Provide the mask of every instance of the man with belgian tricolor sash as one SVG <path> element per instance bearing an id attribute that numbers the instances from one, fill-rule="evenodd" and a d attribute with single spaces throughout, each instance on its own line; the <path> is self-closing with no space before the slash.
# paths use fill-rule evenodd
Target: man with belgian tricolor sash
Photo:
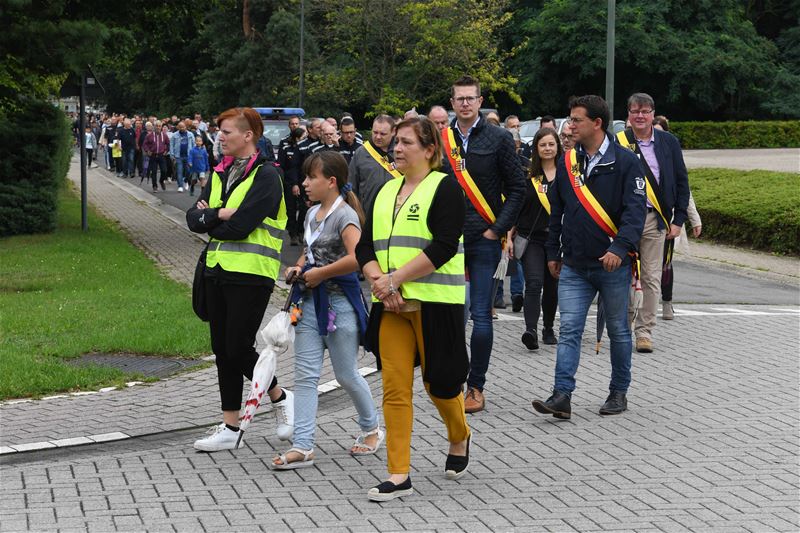
<path id="1" fill-rule="evenodd" d="M 473 326 L 470 344 L 470 369 L 465 400 L 465 413 L 481 412 L 485 404 L 483 392 L 493 341 L 492 308 L 494 300 L 493 278 L 502 253 L 500 236 L 504 236 L 514 223 L 523 202 L 525 192 L 524 171 L 518 160 L 511 133 L 488 123 L 480 112 L 482 100 L 479 80 L 469 76 L 462 76 L 452 87 L 451 105 L 457 116 L 449 126 L 441 131 L 445 154 L 444 170 L 455 177 L 464 191 L 466 212 L 463 233 L 466 269 L 469 281 L 467 313 L 471 314 Z"/>
<path id="2" fill-rule="evenodd" d="M 656 314 L 661 291 L 661 278 L 663 265 L 665 240 L 672 241 L 679 235 L 688 215 L 689 189 L 688 176 L 679 142 L 671 133 L 653 128 L 654 110 L 654 100 L 647 93 L 635 93 L 628 98 L 628 114 L 631 128 L 617 134 L 617 142 L 633 151 L 638 156 L 647 184 L 647 214 L 639 248 L 640 266 L 643 301 L 642 309 L 636 314 L 634 329 L 636 352 L 649 353 L 653 351 L 652 334 L 656 324 Z"/>
<path id="3" fill-rule="evenodd" d="M 571 395 L 575 387 L 575 377 L 580 361 L 581 341 L 589 308 L 598 291 L 602 299 L 610 342 L 611 378 L 608 397 L 599 411 L 601 415 L 620 414 L 627 409 L 627 392 L 631 379 L 631 333 L 627 315 L 632 275 L 631 267 L 641 235 L 646 213 L 644 177 L 636 156 L 616 143 L 606 132 L 610 118 L 607 103 L 600 96 L 588 95 L 573 99 L 570 103 L 570 124 L 577 147 L 568 151 L 557 165 L 556 176 L 548 191 L 551 210 L 548 239 L 545 245 L 549 268 L 553 276 L 559 278 L 560 327 L 553 393 L 547 400 L 533 400 L 533 407 L 537 412 L 568 420 L 571 415 Z"/>

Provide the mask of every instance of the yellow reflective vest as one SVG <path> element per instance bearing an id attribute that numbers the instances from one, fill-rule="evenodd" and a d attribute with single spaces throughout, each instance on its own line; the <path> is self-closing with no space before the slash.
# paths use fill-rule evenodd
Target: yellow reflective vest
<path id="1" fill-rule="evenodd" d="M 282 191 L 277 219 L 266 218 L 244 239 L 235 241 L 211 239 L 208 250 L 206 264 L 211 269 L 219 264 L 225 271 L 245 273 L 262 276 L 276 280 L 280 270 L 280 256 L 282 245 L 282 234 L 287 222 L 286 207 Z M 257 165 L 250 172 L 233 190 L 224 205 L 222 199 L 223 183 L 218 173 L 214 170 L 210 183 L 211 189 L 209 201 L 209 208 L 239 208 L 252 185 L 261 165 Z"/>
<path id="2" fill-rule="evenodd" d="M 423 180 L 394 215 L 396 198 L 405 180 L 399 179 L 388 181 L 378 193 L 373 209 L 373 223 L 372 232 L 374 249 L 380 266 L 383 272 L 393 272 L 417 256 L 432 242 L 433 238 L 427 224 L 428 214 L 439 184 L 446 177 L 444 173 L 433 171 Z M 429 275 L 402 284 L 400 291 L 404 299 L 440 303 L 465 304 L 465 272 L 462 234 L 459 240 L 458 251 L 449 261 Z"/>

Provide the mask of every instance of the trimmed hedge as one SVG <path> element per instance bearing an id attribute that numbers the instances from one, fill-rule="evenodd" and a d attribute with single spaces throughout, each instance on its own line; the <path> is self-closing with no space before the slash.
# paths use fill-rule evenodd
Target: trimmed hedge
<path id="1" fill-rule="evenodd" d="M 72 138 L 67 118 L 61 110 L 45 102 L 29 100 L 24 107 L 0 122 L 0 146 L 6 147 L 5 154 L 0 160 L 0 237 L 12 235 L 52 232 L 56 229 L 58 194 L 69 167 L 72 151 Z"/>
<path id="2" fill-rule="evenodd" d="M 747 148 L 795 148 L 800 147 L 800 120 L 793 121 L 753 121 L 731 122 L 670 122 L 670 131 L 678 137 L 683 149 L 724 149 Z"/>
<path id="3" fill-rule="evenodd" d="M 711 168 L 690 170 L 689 179 L 694 198 L 702 220 L 703 236 L 729 244 L 746 246 L 780 254 L 800 255 L 800 174 L 763 171 L 745 171 Z"/>

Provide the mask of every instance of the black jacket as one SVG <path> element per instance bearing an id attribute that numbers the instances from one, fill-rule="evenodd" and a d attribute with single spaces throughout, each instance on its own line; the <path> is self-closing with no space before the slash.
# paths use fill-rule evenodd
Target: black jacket
<path id="1" fill-rule="evenodd" d="M 123 151 L 131 150 L 136 148 L 136 136 L 135 131 L 132 127 L 130 128 L 124 128 L 124 127 L 117 130 L 118 137 L 121 141 Z"/>
<path id="2" fill-rule="evenodd" d="M 496 216 L 495 222 L 490 226 L 477 212 L 469 199 L 465 197 L 466 213 L 463 233 L 465 245 L 480 239 L 484 231 L 490 227 L 498 236 L 503 236 L 513 225 L 522 206 L 524 194 L 524 171 L 516 153 L 513 139 L 510 132 L 487 123 L 482 114 L 478 123 L 470 134 L 467 153 L 465 158 L 467 169 Z M 446 156 L 443 171 L 454 177 L 456 177 Z M 454 130 L 456 145 L 461 146 L 460 134 Z M 451 122 L 451 127 L 456 128 L 456 118 Z M 505 203 L 500 195 L 505 195 Z"/>
<path id="3" fill-rule="evenodd" d="M 206 233 L 214 239 L 232 241 L 244 239 L 258 227 L 266 217 L 276 218 L 278 213 L 283 194 L 281 177 L 275 165 L 265 159 L 264 154 L 260 154 L 252 166 L 262 165 L 255 176 L 254 181 L 236 212 L 229 220 L 223 221 L 218 218 L 218 209 L 214 208 L 199 209 L 192 206 L 186 213 L 187 224 L 190 230 L 196 233 Z M 256 275 L 225 271 L 218 265 L 212 269 L 206 268 L 206 276 L 218 278 L 223 282 L 241 284 L 274 285 L 274 280 Z M 230 195 L 245 179 L 239 179 L 226 194 L 224 188 L 227 181 L 230 165 L 223 167 L 223 162 L 213 170 L 220 175 L 223 189 L 222 200 L 224 205 Z M 208 203 L 213 185 L 212 179 L 203 189 L 199 199 Z"/>
<path id="4" fill-rule="evenodd" d="M 545 247 L 548 261 L 557 261 L 561 250 L 565 264 L 578 267 L 601 266 L 599 258 L 609 251 L 622 258 L 624 263 L 629 263 L 628 253 L 637 250 L 643 229 L 646 212 L 646 195 L 643 171 L 635 154 L 609 137 L 610 144 L 605 154 L 585 179 L 585 183 L 619 230 L 613 241 L 594 221 L 578 199 L 568 175 L 563 155 L 557 163 L 556 177 L 548 189 L 548 198 L 551 204 L 548 239 Z M 586 167 L 586 153 L 579 144 L 576 148 L 582 174 Z"/>

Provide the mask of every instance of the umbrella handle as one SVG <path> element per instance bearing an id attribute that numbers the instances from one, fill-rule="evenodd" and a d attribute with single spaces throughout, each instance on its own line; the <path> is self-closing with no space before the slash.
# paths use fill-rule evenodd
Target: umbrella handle
<path id="1" fill-rule="evenodd" d="M 291 300 L 294 288 L 294 287 L 296 283 L 297 276 L 296 275 L 294 279 L 292 282 L 289 286 L 289 289 L 287 297 L 283 307 L 282 306 L 282 311 L 287 312 L 291 306 Z"/>

